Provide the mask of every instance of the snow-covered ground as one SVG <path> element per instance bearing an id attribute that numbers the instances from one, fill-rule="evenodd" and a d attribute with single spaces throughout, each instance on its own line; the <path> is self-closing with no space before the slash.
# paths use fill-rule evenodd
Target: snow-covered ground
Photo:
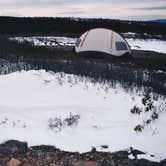
<path id="1" fill-rule="evenodd" d="M 74 46 L 77 39 L 77 38 L 59 37 L 51 37 L 34 36 L 30 37 L 11 37 L 8 39 L 13 40 L 20 42 L 20 43 L 24 42 L 28 42 L 32 44 L 32 45 L 39 46 L 58 46 L 56 45 L 64 46 L 62 45 L 70 46 Z M 154 51 L 162 53 L 166 53 L 166 41 L 161 40 L 157 39 L 140 39 L 130 38 L 126 38 L 131 48 L 132 49 L 141 50 L 145 50 Z M 134 35 L 136 33 L 132 33 L 129 35 L 133 34 Z"/>
<path id="2" fill-rule="evenodd" d="M 126 39 L 129 44 L 131 48 L 132 49 L 141 50 L 154 51 L 162 53 L 166 53 L 166 41 L 154 39 L 136 39 L 128 38 L 130 39 Z"/>
<path id="3" fill-rule="evenodd" d="M 50 144 L 64 150 L 84 152 L 90 150 L 92 146 L 96 146 L 98 150 L 102 150 L 99 145 L 108 145 L 109 147 L 106 151 L 113 151 L 122 150 L 130 147 L 131 146 L 147 152 L 146 158 L 153 160 L 160 160 L 166 157 L 166 135 L 165 131 L 166 121 L 166 112 L 163 112 L 160 117 L 156 122 L 145 128 L 144 133 L 136 133 L 133 128 L 147 118 L 148 114 L 143 114 L 140 116 L 130 114 L 130 109 L 135 105 L 141 106 L 141 95 L 134 92 L 126 93 L 118 84 L 116 88 L 110 88 L 109 83 L 103 84 L 94 84 L 90 79 L 62 73 L 47 72 L 43 70 L 38 71 L 23 71 L 0 76 L 0 129 L 0 143 L 9 139 L 16 139 L 24 141 L 28 141 L 29 145 Z M 63 120 L 67 118 L 70 114 L 79 115 L 78 123 L 72 126 L 63 125 L 60 130 L 51 130 L 48 125 L 50 119 L 58 118 Z M 154 104 L 160 104 L 161 99 Z M 152 153 L 155 157 L 149 157 Z"/>
<path id="4" fill-rule="evenodd" d="M 34 36 L 30 37 L 11 37 L 8 39 L 18 41 L 20 43 L 27 42 L 33 45 L 38 46 L 56 46 L 60 45 L 61 46 L 65 45 L 70 46 L 74 46 L 77 39 L 75 38 L 64 37 L 60 37 L 46 36 L 48 37 L 42 36 Z"/>

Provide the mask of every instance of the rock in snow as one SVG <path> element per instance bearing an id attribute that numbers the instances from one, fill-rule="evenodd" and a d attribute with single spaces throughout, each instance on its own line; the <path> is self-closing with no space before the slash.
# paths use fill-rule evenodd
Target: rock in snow
<path id="1" fill-rule="evenodd" d="M 5 166 L 36 166 L 111 166 L 118 166 L 122 165 L 129 166 L 165 166 L 163 161 L 159 163 L 160 162 L 152 162 L 144 159 L 138 160 L 128 158 L 128 152 L 126 151 L 119 151 L 114 153 L 104 152 L 99 152 L 97 151 L 93 152 L 89 152 L 81 154 L 77 152 L 75 152 L 75 153 L 62 151 L 52 146 L 48 146 L 43 145 L 39 146 L 36 146 L 28 148 L 27 152 L 21 153 L 17 153 L 17 152 L 13 154 L 13 151 L 8 151 L 9 154 L 5 156 L 0 156 L 0 165 Z M 12 145 L 16 147 L 17 145 L 18 147 L 22 146 L 23 142 L 15 141 L 14 143 L 12 140 Z M 6 146 L 10 146 L 10 141 L 6 142 Z"/>
<path id="2" fill-rule="evenodd" d="M 15 140 L 12 140 L 8 141 L 4 142 L 6 143 L 0 144 L 0 155 L 6 155 L 18 153 L 26 153 L 28 149 L 27 143 L 25 142 L 20 142 Z"/>
<path id="3" fill-rule="evenodd" d="M 10 158 L 12 159 L 7 163 L 7 166 L 18 166 L 22 163 L 20 161 L 14 158 Z"/>

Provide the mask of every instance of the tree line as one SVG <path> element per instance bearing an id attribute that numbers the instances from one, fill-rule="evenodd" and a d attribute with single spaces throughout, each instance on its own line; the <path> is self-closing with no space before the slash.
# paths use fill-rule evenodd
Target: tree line
<path id="1" fill-rule="evenodd" d="M 77 36 L 88 30 L 92 28 L 96 28 L 100 27 L 107 28 L 114 30 L 121 33 L 124 32 L 135 32 L 139 33 L 160 34 L 166 34 L 166 24 L 162 23 L 146 21 L 132 21 L 120 20 L 104 19 L 100 18 L 92 19 L 74 18 L 68 17 L 64 18 L 58 17 L 13 17 L 1 16 L 0 19 L 0 34 L 15 35 L 49 35 L 62 35 L 66 34 L 68 36 Z"/>

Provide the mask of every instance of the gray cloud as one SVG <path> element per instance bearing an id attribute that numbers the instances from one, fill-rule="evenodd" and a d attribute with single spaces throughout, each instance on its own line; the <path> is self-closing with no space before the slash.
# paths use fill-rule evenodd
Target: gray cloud
<path id="1" fill-rule="evenodd" d="M 134 15 L 136 16 L 129 16 L 125 18 L 124 16 L 124 20 L 125 19 L 129 20 L 127 19 L 132 20 L 146 20 L 144 21 L 148 20 L 152 20 L 156 19 L 154 20 L 160 19 L 164 19 L 166 18 L 162 16 L 164 15 L 140 15 L 142 16 L 138 15 Z"/>
<path id="2" fill-rule="evenodd" d="M 134 9 L 139 10 L 166 10 L 166 6 L 158 6 L 154 7 L 148 7 L 136 8 L 132 8 L 132 9 L 136 10 Z"/>
<path id="3" fill-rule="evenodd" d="M 81 11 L 72 11 L 60 12 L 56 14 L 65 15 L 75 15 L 84 14 L 86 12 L 82 10 L 83 11 L 79 10 Z"/>
<path id="4" fill-rule="evenodd" d="M 86 2 L 92 3 L 101 2 L 101 0 L 13 0 L 15 1 L 11 0 L 4 0 L 6 1 L 2 1 L 1 0 L 0 5 L 8 6 L 15 5 L 21 5 L 19 6 L 24 5 L 22 6 L 27 5 L 39 5 L 52 4 L 56 5 L 68 3 L 73 3 L 71 4 L 80 3 L 88 3 Z M 123 0 L 125 1 L 119 0 L 102 0 L 102 3 L 110 3 L 108 4 L 115 3 L 124 4 L 131 3 L 135 4 L 136 3 L 140 3 L 145 2 L 151 4 L 149 3 L 155 2 L 157 1 L 155 0 Z M 165 2 L 165 0 L 158 0 L 157 2 L 159 3 L 161 2 Z"/>
<path id="5" fill-rule="evenodd" d="M 166 18 L 166 11 L 165 13 L 162 11 L 166 10 L 166 0 L 125 0 L 89 0 L 4 0 L 0 0 L 0 15 L 4 15 L 17 16 L 21 15 L 24 16 L 70 16 L 75 17 L 73 16 L 80 17 L 104 17 L 111 18 L 128 19 L 132 18 L 133 19 L 158 19 L 160 15 L 161 17 L 159 18 Z"/>

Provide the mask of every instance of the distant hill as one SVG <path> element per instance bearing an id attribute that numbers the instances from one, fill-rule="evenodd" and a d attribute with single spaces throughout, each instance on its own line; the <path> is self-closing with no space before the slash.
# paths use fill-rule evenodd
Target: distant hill
<path id="1" fill-rule="evenodd" d="M 166 19 L 159 19 L 157 20 L 150 20 L 150 22 L 153 22 L 162 23 L 166 24 Z"/>

